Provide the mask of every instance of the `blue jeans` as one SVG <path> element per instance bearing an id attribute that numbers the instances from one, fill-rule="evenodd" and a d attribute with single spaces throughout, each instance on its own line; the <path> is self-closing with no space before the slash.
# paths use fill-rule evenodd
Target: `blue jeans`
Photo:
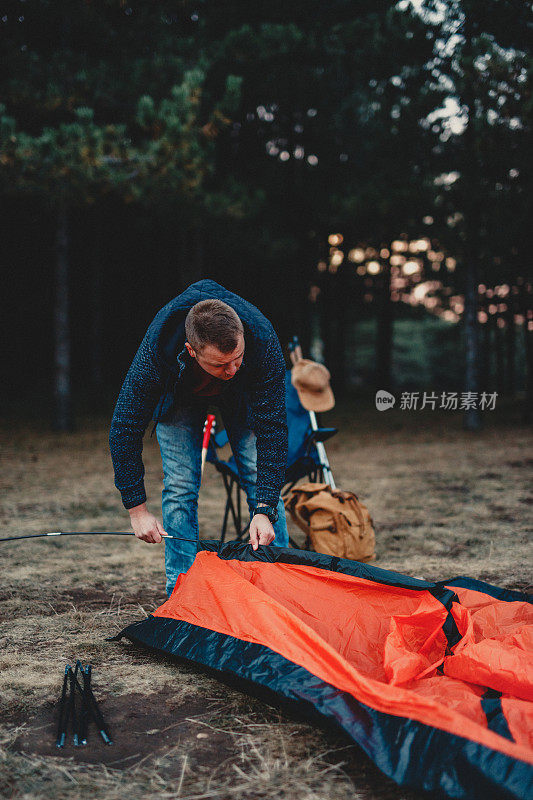
<path id="1" fill-rule="evenodd" d="M 171 594 L 179 574 L 188 570 L 196 557 L 198 538 L 198 496 L 201 479 L 201 450 L 206 408 L 203 402 L 174 410 L 171 421 L 157 424 L 156 431 L 162 458 L 164 477 L 164 486 L 162 494 L 163 527 L 168 534 L 180 538 L 165 541 L 166 591 Z M 239 482 L 245 492 L 250 512 L 255 508 L 255 495 L 257 471 L 256 436 L 244 421 L 227 421 L 223 419 L 239 474 Z M 274 525 L 275 537 L 273 544 L 282 547 L 288 546 L 288 532 L 283 502 L 280 497 L 278 505 L 279 519 Z"/>

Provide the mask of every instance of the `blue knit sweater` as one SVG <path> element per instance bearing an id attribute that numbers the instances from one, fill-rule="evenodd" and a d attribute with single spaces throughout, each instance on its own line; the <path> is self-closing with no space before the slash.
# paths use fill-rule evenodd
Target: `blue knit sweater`
<path id="1" fill-rule="evenodd" d="M 278 338 L 270 322 L 253 305 L 211 280 L 202 280 L 192 285 L 160 310 L 150 325 L 128 371 L 117 401 L 111 424 L 109 440 L 115 475 L 115 484 L 120 491 L 125 508 L 131 508 L 145 502 L 144 469 L 142 458 L 143 436 L 150 420 L 163 421 L 171 416 L 173 409 L 187 393 L 187 378 L 184 322 L 189 309 L 201 300 L 215 298 L 222 300 L 236 311 L 244 326 L 245 352 L 243 365 L 231 382 L 233 391 L 245 397 L 251 413 L 251 424 L 257 438 L 257 475 L 256 502 L 276 507 L 284 480 L 287 456 L 287 429 L 284 386 L 285 364 Z"/>

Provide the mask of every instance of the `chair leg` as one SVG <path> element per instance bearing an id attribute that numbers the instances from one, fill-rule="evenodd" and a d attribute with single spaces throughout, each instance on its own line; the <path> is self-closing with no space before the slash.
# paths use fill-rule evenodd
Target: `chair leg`
<path id="1" fill-rule="evenodd" d="M 238 520 L 238 514 L 233 499 L 233 486 L 236 485 L 238 492 L 239 488 L 237 481 L 234 479 L 222 474 L 227 497 L 226 506 L 221 537 L 221 541 L 224 541 L 224 538 L 227 531 L 227 523 L 230 513 L 236 531 L 238 534 L 240 527 Z"/>
<path id="2" fill-rule="evenodd" d="M 242 541 L 250 526 L 250 522 L 242 529 L 242 495 L 243 491 L 237 480 L 234 480 L 232 485 L 235 484 L 235 494 L 234 507 L 235 511 L 234 516 L 234 521 L 236 537 L 237 541 Z"/>
<path id="3" fill-rule="evenodd" d="M 246 526 L 237 534 L 237 539 L 238 541 L 242 541 L 244 537 L 248 532 L 250 527 L 250 522 L 248 522 Z"/>
<path id="4" fill-rule="evenodd" d="M 236 503 L 233 499 L 233 486 L 236 485 L 236 495 L 239 491 L 239 487 L 237 481 L 231 478 L 230 490 L 229 497 L 231 498 L 230 505 L 230 509 L 234 526 L 237 533 L 240 529 L 239 518 L 239 513 L 236 507 Z"/>
<path id="5" fill-rule="evenodd" d="M 237 523 L 236 532 L 238 536 L 241 529 L 242 524 L 241 505 L 241 488 L 235 480 L 236 490 L 236 495 L 237 517 Z"/>
<path id="6" fill-rule="evenodd" d="M 227 529 L 227 525 L 230 508 L 230 503 L 227 497 L 225 508 L 224 515 L 221 532 L 221 537 L 219 541 L 224 542 Z"/>
<path id="7" fill-rule="evenodd" d="M 243 529 L 242 526 L 242 513 L 243 509 L 242 498 L 242 490 L 237 480 L 222 473 L 222 476 L 226 493 L 226 504 L 225 508 L 220 541 L 224 543 L 230 516 L 234 526 L 237 541 L 241 541 L 248 532 L 250 525 L 249 521 Z"/>
<path id="8" fill-rule="evenodd" d="M 284 499 L 286 499 L 296 483 L 296 481 L 293 481 L 293 482 L 284 486 L 281 492 L 280 496 Z"/>

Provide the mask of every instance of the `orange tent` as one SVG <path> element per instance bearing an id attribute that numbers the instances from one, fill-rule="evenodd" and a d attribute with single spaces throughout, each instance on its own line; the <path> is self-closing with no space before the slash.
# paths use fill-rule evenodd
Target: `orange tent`
<path id="1" fill-rule="evenodd" d="M 533 598 L 464 577 L 432 584 L 362 563 L 294 549 L 263 547 L 254 552 L 247 544 L 204 541 L 194 563 L 186 574 L 181 575 L 170 598 L 148 618 L 126 628 L 118 636 L 245 679 L 307 706 L 336 721 L 373 759 L 380 769 L 400 784 L 459 798 L 531 798 L 533 794 Z"/>

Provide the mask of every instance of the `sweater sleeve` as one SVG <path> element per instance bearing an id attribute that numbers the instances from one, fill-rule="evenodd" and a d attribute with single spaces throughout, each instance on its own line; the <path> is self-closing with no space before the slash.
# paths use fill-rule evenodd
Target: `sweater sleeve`
<path id="1" fill-rule="evenodd" d="M 288 447 L 288 434 L 285 399 L 285 363 L 278 337 L 274 334 L 269 341 L 261 364 L 258 364 L 258 378 L 251 392 L 251 402 L 255 425 L 254 429 L 257 439 L 257 471 L 256 502 L 272 506 L 277 505 L 285 477 Z"/>
<path id="2" fill-rule="evenodd" d="M 161 373 L 154 354 L 145 336 L 138 350 L 129 369 L 118 397 L 111 423 L 109 442 L 115 477 L 115 485 L 121 494 L 124 507 L 128 509 L 136 506 L 146 501 L 144 482 L 144 467 L 142 459 L 143 436 L 163 389 Z"/>

